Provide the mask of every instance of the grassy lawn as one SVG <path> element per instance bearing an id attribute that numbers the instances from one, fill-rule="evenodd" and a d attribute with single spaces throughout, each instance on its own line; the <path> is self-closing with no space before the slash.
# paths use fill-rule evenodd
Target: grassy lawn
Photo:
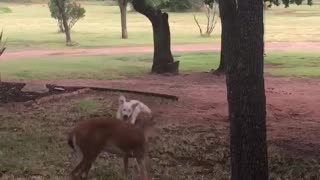
<path id="1" fill-rule="evenodd" d="M 97 79 L 101 80 L 106 79 L 116 79 L 123 78 L 127 76 L 140 75 L 144 73 L 148 73 L 150 69 L 152 56 L 151 54 L 146 54 L 142 55 L 133 55 L 99 56 L 57 56 L 36 58 L 20 59 L 4 61 L 0 61 L 0 69 L 2 80 L 38 80 L 61 79 Z M 320 77 L 320 53 L 312 52 L 305 53 L 303 52 L 288 53 L 282 52 L 273 52 L 268 54 L 265 60 L 266 68 L 266 72 L 272 75 L 279 76 L 319 77 Z M 179 53 L 175 55 L 177 60 L 181 60 L 181 72 L 202 72 L 217 68 L 219 61 L 219 53 L 205 52 L 200 53 Z"/>
<path id="2" fill-rule="evenodd" d="M 87 11 L 86 17 L 78 22 L 72 30 L 72 39 L 80 44 L 77 47 L 87 48 L 123 46 L 152 45 L 152 32 L 150 22 L 143 16 L 137 13 L 132 12 L 128 14 L 128 20 L 129 40 L 124 40 L 120 39 L 120 19 L 119 8 L 116 6 L 108 6 L 103 3 L 82 3 Z M 29 48 L 65 48 L 64 43 L 64 34 L 57 33 L 57 28 L 56 21 L 51 18 L 46 4 L 10 4 L 0 3 L 0 22 L 1 26 L 5 31 L 5 35 L 8 39 L 8 51 L 13 50 Z M 280 7 L 274 7 L 266 12 L 265 21 L 266 29 L 266 33 L 265 37 L 266 41 L 320 41 L 320 25 L 317 20 L 320 14 L 320 5 L 313 6 L 292 6 L 287 9 Z M 220 23 L 218 22 L 212 37 L 208 38 L 200 37 L 198 29 L 194 22 L 192 13 L 170 13 L 170 20 L 172 40 L 172 44 L 191 43 L 218 43 L 220 40 Z M 205 17 L 202 13 L 198 13 L 199 20 L 204 26 L 205 22 Z"/>

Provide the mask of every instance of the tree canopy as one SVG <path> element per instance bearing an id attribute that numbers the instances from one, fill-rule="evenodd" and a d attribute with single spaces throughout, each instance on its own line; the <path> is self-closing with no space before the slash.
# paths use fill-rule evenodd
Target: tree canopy
<path id="1" fill-rule="evenodd" d="M 270 8 L 274 3 L 274 5 L 278 5 L 277 6 L 281 4 L 282 1 L 282 3 L 286 6 L 284 7 L 289 7 L 290 4 L 295 4 L 300 5 L 306 0 L 281 0 L 281 1 L 280 3 L 280 0 L 264 0 L 264 2 L 268 2 L 270 3 L 269 6 Z M 312 0 L 307 0 L 307 4 L 310 5 L 312 5 Z"/>
<path id="2" fill-rule="evenodd" d="M 51 12 L 51 17 L 57 20 L 61 28 L 63 18 L 61 13 L 56 3 L 57 2 L 63 5 L 66 16 L 68 23 L 69 29 L 73 29 L 72 28 L 77 21 L 85 16 L 85 9 L 79 4 L 74 1 L 66 0 L 57 0 L 59 1 L 54 0 L 50 0 L 48 4 L 50 12 Z M 62 31 L 64 31 L 63 28 Z"/>

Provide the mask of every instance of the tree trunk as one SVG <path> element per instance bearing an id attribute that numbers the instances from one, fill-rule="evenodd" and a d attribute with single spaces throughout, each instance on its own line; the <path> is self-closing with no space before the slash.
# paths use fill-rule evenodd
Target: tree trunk
<path id="1" fill-rule="evenodd" d="M 235 18 L 232 19 L 236 27 L 234 32 L 231 36 L 233 44 L 226 50 L 224 56 L 227 63 L 227 72 L 226 70 L 229 111 L 230 131 L 231 165 L 231 180 L 268 180 L 268 165 L 267 152 L 266 129 L 266 100 L 265 95 L 263 70 L 264 66 L 264 42 L 263 5 L 263 1 L 249 0 L 238 1 L 238 8 L 233 10 L 221 8 L 230 12 L 236 12 Z M 227 3 L 235 4 L 235 0 L 226 0 Z"/>
<path id="2" fill-rule="evenodd" d="M 63 22 L 64 30 L 66 37 L 66 45 L 71 45 L 71 40 L 70 29 L 67 22 L 67 18 L 65 14 L 66 13 L 62 13 Z"/>
<path id="3" fill-rule="evenodd" d="M 120 8 L 121 18 L 121 27 L 122 35 L 122 39 L 126 39 L 128 38 L 127 27 L 127 7 L 128 1 L 126 0 L 118 0 L 119 8 Z"/>
<path id="4" fill-rule="evenodd" d="M 168 19 L 168 14 L 162 12 L 158 9 L 154 9 L 153 7 L 147 5 L 144 0 L 133 0 L 132 4 L 135 10 L 140 13 L 147 17 L 150 21 L 152 25 L 153 30 L 154 48 L 154 55 L 153 59 L 152 72 L 159 74 L 166 73 L 170 73 L 177 74 L 179 67 L 179 61 L 174 61 L 171 51 L 171 42 L 170 29 Z"/>
<path id="5" fill-rule="evenodd" d="M 67 46 L 71 45 L 71 41 L 72 43 L 71 39 L 70 30 L 68 23 L 68 19 L 65 13 L 65 5 L 66 4 L 62 3 L 60 5 L 59 0 L 56 0 L 55 2 L 62 16 L 62 22 L 64 27 L 64 31 L 66 36 L 66 44 Z"/>
<path id="6" fill-rule="evenodd" d="M 220 58 L 220 62 L 218 67 L 213 73 L 218 75 L 221 74 L 225 73 L 226 65 L 224 56 L 225 46 L 224 46 L 226 37 L 223 37 L 225 33 L 223 32 L 225 31 L 221 31 L 221 43 Z M 222 27 L 221 29 L 223 29 Z"/>
<path id="7" fill-rule="evenodd" d="M 226 50 L 230 48 L 231 45 L 232 47 L 232 39 L 230 39 L 230 34 L 232 34 L 235 29 L 235 23 L 233 19 L 235 15 L 235 14 L 230 13 L 230 11 L 232 8 L 235 12 L 236 5 L 235 3 L 227 2 L 223 1 L 225 0 L 220 0 L 219 3 L 219 10 L 221 22 L 221 41 L 220 60 L 219 66 L 217 69 L 214 73 L 216 74 L 220 74 L 225 73 L 226 69 L 226 64 L 224 55 Z"/>
<path id="8" fill-rule="evenodd" d="M 58 20 L 58 22 L 59 32 L 64 33 L 65 32 L 64 29 L 63 22 L 60 20 Z"/>
<path id="9" fill-rule="evenodd" d="M 3 54 L 6 49 L 6 41 L 3 45 L 2 43 L 3 33 L 3 29 L 0 34 L 0 46 L 1 44 L 0 49 L 0 56 Z M 0 77 L 0 83 L 1 81 L 1 75 Z"/>

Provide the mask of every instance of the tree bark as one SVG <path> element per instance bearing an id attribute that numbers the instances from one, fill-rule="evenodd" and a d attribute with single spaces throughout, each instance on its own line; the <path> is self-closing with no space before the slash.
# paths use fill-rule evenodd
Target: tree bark
<path id="1" fill-rule="evenodd" d="M 232 34 L 235 29 L 235 24 L 234 20 L 235 14 L 229 10 L 233 10 L 234 13 L 236 9 L 236 4 L 230 1 L 219 0 L 219 10 L 221 22 L 221 41 L 220 60 L 219 66 L 217 69 L 214 73 L 216 74 L 220 74 L 225 73 L 226 69 L 226 64 L 224 55 L 226 50 L 228 50 L 233 43 L 230 34 Z"/>
<path id="2" fill-rule="evenodd" d="M 224 56 L 227 64 L 227 69 L 226 73 L 229 110 L 230 132 L 231 166 L 231 180 L 268 180 L 268 168 L 266 130 L 266 102 L 264 84 L 264 58 L 263 54 L 264 50 L 264 42 L 263 5 L 263 1 L 249 0 L 238 1 L 238 8 L 234 10 L 222 8 L 232 13 L 237 12 L 232 19 L 236 27 L 230 37 L 233 39 L 230 49 L 226 49 Z M 235 4 L 235 0 L 225 0 L 226 3 Z"/>
<path id="3" fill-rule="evenodd" d="M 59 32 L 64 33 L 65 32 L 64 29 L 63 22 L 60 20 L 58 20 L 58 22 Z"/>
<path id="4" fill-rule="evenodd" d="M 158 9 L 154 9 L 154 8 L 146 4 L 145 0 L 133 0 L 132 4 L 135 10 L 140 13 L 147 17 L 150 21 L 152 25 L 153 30 L 154 48 L 154 53 L 152 69 L 151 72 L 159 74 L 166 73 L 170 73 L 177 74 L 179 67 L 179 61 L 174 61 L 171 50 L 171 42 L 170 29 L 168 19 L 168 14 Z"/>
<path id="5" fill-rule="evenodd" d="M 66 37 L 66 45 L 71 45 L 71 41 L 72 43 L 71 38 L 70 29 L 67 22 L 67 18 L 64 12 L 62 14 L 63 22 L 64 30 Z"/>
<path id="6" fill-rule="evenodd" d="M 6 49 L 6 41 L 3 45 L 2 43 L 3 33 L 3 29 L 0 34 L 0 46 L 1 44 L 0 49 L 0 56 L 3 54 Z M 0 75 L 0 83 L 1 81 L 1 73 Z"/>
<path id="7" fill-rule="evenodd" d="M 126 0 L 118 0 L 119 8 L 120 8 L 121 18 L 121 25 L 122 39 L 126 39 L 128 38 L 127 27 L 127 7 L 128 1 Z"/>
<path id="8" fill-rule="evenodd" d="M 71 38 L 70 29 L 68 23 L 68 18 L 65 13 L 65 5 L 64 3 L 60 3 L 59 0 L 55 0 L 55 2 L 62 16 L 62 22 L 64 27 L 64 31 L 66 38 L 66 44 L 67 46 L 71 45 Z"/>

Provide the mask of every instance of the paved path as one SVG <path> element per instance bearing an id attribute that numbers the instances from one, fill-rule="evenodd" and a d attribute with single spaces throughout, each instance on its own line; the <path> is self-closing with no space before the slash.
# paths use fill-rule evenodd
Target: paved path
<path id="1" fill-rule="evenodd" d="M 140 53 L 153 53 L 153 46 L 142 46 L 140 47 L 120 47 L 110 48 L 88 49 L 73 49 L 51 50 L 28 50 L 13 52 L 7 52 L 2 55 L 0 60 L 6 60 L 15 58 L 38 57 L 50 56 L 65 55 L 79 56 L 80 55 L 118 55 Z M 266 43 L 266 50 L 279 50 L 294 51 L 305 50 L 303 51 L 310 50 L 315 51 L 320 50 L 320 42 L 283 42 L 279 43 L 273 42 L 271 43 Z M 187 44 L 183 45 L 172 45 L 172 52 L 191 52 L 212 51 L 220 51 L 220 45 L 210 44 Z"/>

